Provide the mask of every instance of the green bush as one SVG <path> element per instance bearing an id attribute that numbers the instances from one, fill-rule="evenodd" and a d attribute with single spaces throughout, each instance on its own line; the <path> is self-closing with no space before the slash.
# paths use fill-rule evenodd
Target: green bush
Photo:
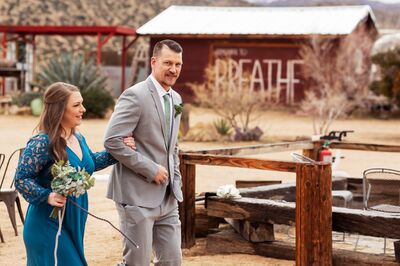
<path id="1" fill-rule="evenodd" d="M 82 96 L 84 99 L 84 103 L 83 103 L 86 109 L 86 111 L 85 116 L 93 118 L 94 117 L 104 117 L 106 113 L 109 108 L 114 106 L 114 100 L 111 95 L 107 90 L 98 90 L 93 88 L 91 89 L 82 91 Z"/>
<path id="2" fill-rule="evenodd" d="M 59 56 L 56 56 L 49 60 L 47 64 L 42 66 L 37 76 L 39 82 L 38 86 L 44 88 L 55 82 L 63 82 L 75 85 L 81 90 L 81 93 L 84 100 L 84 105 L 87 110 L 85 114 L 86 117 L 98 117 L 103 118 L 107 111 L 114 106 L 114 100 L 107 88 L 107 78 L 95 64 L 93 59 L 85 61 L 83 55 L 78 55 L 74 56 L 68 53 L 63 53 Z"/>
<path id="3" fill-rule="evenodd" d="M 231 130 L 232 128 L 228 122 L 224 119 L 218 119 L 214 121 L 213 124 L 219 134 L 219 135 L 224 136 L 229 136 L 231 134 Z"/>
<path id="4" fill-rule="evenodd" d="M 30 105 L 31 101 L 37 98 L 41 98 L 43 97 L 43 93 L 41 92 L 26 92 L 12 98 L 12 104 L 15 104 L 20 107 L 25 106 L 30 107 Z"/>
<path id="5" fill-rule="evenodd" d="M 385 95 L 400 107 L 400 46 L 394 49 L 383 53 L 379 53 L 373 56 L 372 57 L 372 62 L 380 66 L 381 70 L 382 76 L 381 80 L 375 81 L 370 85 L 370 89 L 376 93 Z"/>

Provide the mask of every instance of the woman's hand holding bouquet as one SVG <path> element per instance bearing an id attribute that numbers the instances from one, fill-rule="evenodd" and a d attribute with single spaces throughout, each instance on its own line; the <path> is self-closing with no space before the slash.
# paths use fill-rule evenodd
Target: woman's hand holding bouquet
<path id="1" fill-rule="evenodd" d="M 71 196 L 78 197 L 83 194 L 89 189 L 94 186 L 95 180 L 90 174 L 83 169 L 76 169 L 69 164 L 61 160 L 52 165 L 51 172 L 53 179 L 51 185 L 53 192 L 49 194 L 48 202 L 55 207 L 51 213 L 50 217 L 57 219 L 58 215 L 58 210 L 65 205 L 66 197 Z M 54 192 L 58 194 L 54 194 Z"/>

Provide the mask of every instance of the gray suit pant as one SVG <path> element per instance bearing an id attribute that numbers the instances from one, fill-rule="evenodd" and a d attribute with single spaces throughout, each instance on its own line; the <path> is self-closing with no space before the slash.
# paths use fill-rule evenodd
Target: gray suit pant
<path id="1" fill-rule="evenodd" d="M 179 219 L 178 204 L 176 198 L 168 193 L 161 204 L 161 205 L 155 208 L 147 208 L 136 206 L 116 203 L 117 210 L 120 218 L 120 227 L 122 232 L 128 236 L 139 245 L 139 249 L 133 246 L 129 241 L 123 238 L 123 255 L 125 265 L 132 266 L 150 266 L 152 250 L 154 250 L 154 259 L 153 261 L 155 265 L 172 266 L 180 266 L 182 261 L 181 244 L 181 224 Z"/>

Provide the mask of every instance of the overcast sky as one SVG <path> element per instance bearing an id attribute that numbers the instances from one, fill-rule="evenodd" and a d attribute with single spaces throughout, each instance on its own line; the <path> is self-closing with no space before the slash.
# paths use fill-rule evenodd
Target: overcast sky
<path id="1" fill-rule="evenodd" d="M 377 2 L 392 3 L 400 3 L 400 0 L 373 0 Z"/>

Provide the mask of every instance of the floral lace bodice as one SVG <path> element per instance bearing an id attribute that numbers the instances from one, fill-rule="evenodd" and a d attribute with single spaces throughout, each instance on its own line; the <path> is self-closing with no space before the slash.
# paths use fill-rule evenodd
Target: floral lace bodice
<path id="1" fill-rule="evenodd" d="M 19 161 L 15 177 L 15 185 L 17 189 L 28 202 L 32 204 L 39 204 L 47 201 L 48 196 L 51 191 L 50 185 L 52 180 L 52 176 L 50 170 L 54 160 L 48 149 L 49 140 L 47 134 L 40 133 L 29 140 Z M 89 149 L 83 136 L 79 134 L 77 134 L 83 153 L 86 151 L 90 156 L 83 157 L 81 161 L 71 165 L 78 167 L 84 168 L 91 174 L 95 171 L 97 171 L 107 167 L 112 164 L 116 163 L 116 161 L 109 153 L 105 151 L 94 153 Z"/>

